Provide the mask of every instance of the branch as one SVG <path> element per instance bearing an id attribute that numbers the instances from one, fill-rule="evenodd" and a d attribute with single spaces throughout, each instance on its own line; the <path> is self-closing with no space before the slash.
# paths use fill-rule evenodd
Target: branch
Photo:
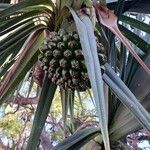
<path id="1" fill-rule="evenodd" d="M 45 131 L 44 130 L 41 134 L 40 139 L 41 144 L 44 150 L 51 150 L 53 148 L 52 141 L 47 137 L 49 136 L 47 136 Z"/>
<path id="2" fill-rule="evenodd" d="M 11 96 L 13 97 L 9 97 L 8 102 L 9 103 L 17 104 L 21 106 L 22 105 L 35 104 L 37 104 L 39 99 L 38 97 L 28 98 L 22 97 L 24 96 L 17 97 Z"/>

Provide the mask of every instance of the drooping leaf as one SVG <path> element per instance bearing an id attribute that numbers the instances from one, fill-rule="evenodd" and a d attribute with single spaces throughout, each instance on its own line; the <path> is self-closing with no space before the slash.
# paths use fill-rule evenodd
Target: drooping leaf
<path id="1" fill-rule="evenodd" d="M 113 12 L 106 7 L 98 4 L 96 6 L 95 4 L 96 11 L 98 18 L 96 19 L 100 20 L 101 23 L 109 29 L 117 36 L 130 52 L 133 56 L 139 63 L 148 74 L 150 75 L 150 70 L 141 59 L 134 50 L 130 44 L 130 43 L 126 37 L 124 37 L 124 36 L 120 31 L 117 24 L 117 16 L 115 16 Z"/>
<path id="2" fill-rule="evenodd" d="M 0 100 L 0 105 L 5 101 L 9 100 L 7 98 L 12 94 L 13 94 L 14 91 L 18 89 L 19 89 L 19 87 L 21 84 L 23 80 L 23 79 L 26 75 L 29 70 L 33 67 L 37 60 L 38 52 L 36 52 L 32 58 L 31 57 L 30 61 L 28 61 L 26 65 L 23 69 L 19 74 L 15 80 L 13 82 L 8 90 L 8 92 L 7 90 L 5 94 Z M 2 82 L 3 84 L 3 81 Z"/>
<path id="3" fill-rule="evenodd" d="M 105 81 L 114 92 L 120 100 L 134 115 L 142 126 L 146 128 L 149 132 L 150 130 L 150 116 L 149 114 L 139 102 L 136 98 L 132 93 L 125 85 L 115 73 L 107 63 L 106 68 L 106 74 L 103 75 L 103 78 Z"/>
<path id="4" fill-rule="evenodd" d="M 34 32 L 27 40 L 24 44 L 21 50 L 22 54 L 17 56 L 19 56 L 14 65 L 9 72 L 5 78 L 3 82 L 0 87 L 0 102 L 1 104 L 4 100 L 4 96 L 5 98 L 7 94 L 8 94 L 10 89 L 13 84 L 17 79 L 20 74 L 24 69 L 33 56 L 35 55 L 38 49 L 38 48 L 42 43 L 44 39 L 43 33 L 42 30 L 38 30 Z"/>
<path id="5" fill-rule="evenodd" d="M 36 30 L 47 28 L 43 25 L 39 25 L 35 26 L 33 24 L 29 24 L 29 25 L 23 28 L 21 28 L 18 32 L 18 30 L 5 38 L 0 42 L 1 43 L 0 50 L 0 55 L 4 53 L 6 50 L 14 45 L 15 45 L 15 41 L 22 39 L 26 36 L 30 34 Z M 29 28 L 26 28 L 27 27 Z"/>
<path id="6" fill-rule="evenodd" d="M 110 127 L 110 136 L 112 140 L 117 140 L 121 138 L 125 138 L 124 137 L 132 132 L 141 128 L 141 126 L 138 122 L 130 112 L 129 110 L 122 105 L 121 104 L 118 108 L 113 120 L 113 121 Z M 149 105 L 150 94 L 147 96 L 146 96 L 142 102 L 142 105 L 148 110 L 150 110 L 150 103 Z"/>
<path id="7" fill-rule="evenodd" d="M 15 58 L 16 55 L 19 51 L 24 43 L 28 36 L 27 34 L 26 36 L 25 36 L 22 38 L 21 38 L 13 44 L 8 48 L 7 48 L 3 54 L 1 55 L 0 56 L 0 64 L 2 64 L 6 61 L 6 57 L 7 58 L 11 55 L 12 58 Z"/>
<path id="8" fill-rule="evenodd" d="M 145 32 L 150 34 L 150 25 L 147 24 L 143 22 L 139 21 L 136 19 L 126 16 L 122 15 L 124 16 L 120 16 L 122 17 L 118 20 L 122 20 L 121 21 L 126 23 L 141 30 Z"/>
<path id="9" fill-rule="evenodd" d="M 33 20 L 36 18 L 39 20 L 43 20 L 44 22 L 44 18 L 47 16 L 48 19 L 48 15 L 46 13 L 36 10 L 34 10 L 36 11 L 28 12 L 20 16 L 18 16 L 5 23 L 4 22 L 1 26 L 0 24 L 0 31 L 1 35 L 5 33 L 9 32 L 21 26 L 26 23 L 31 21 L 32 20 L 33 22 L 37 22 Z M 39 17 L 42 16 L 42 19 Z"/>
<path id="10" fill-rule="evenodd" d="M 117 120 L 114 119 L 113 121 L 120 122 L 123 120 L 123 124 L 124 123 L 122 126 L 118 126 L 118 124 L 114 124 L 115 128 L 110 128 L 110 136 L 113 142 L 114 141 L 119 140 L 121 138 L 125 138 L 127 134 L 131 134 L 130 133 L 135 131 L 136 130 L 140 129 L 141 126 L 140 125 L 134 117 L 130 114 L 131 115 L 125 118 L 121 118 Z M 127 120 L 130 119 L 130 121 Z"/>
<path id="11" fill-rule="evenodd" d="M 44 126 L 44 125 L 46 121 L 46 119 L 48 115 L 52 102 L 56 89 L 56 85 L 55 85 L 52 83 L 50 81 L 47 74 L 46 74 L 45 78 L 43 82 L 42 90 L 40 96 L 37 108 L 34 119 L 32 129 L 30 135 L 29 141 L 28 142 L 26 150 L 27 148 L 27 150 L 36 149 L 37 145 L 39 141 L 40 135 Z"/>
<path id="12" fill-rule="evenodd" d="M 4 77 L 2 76 L 5 75 L 11 66 L 14 64 L 15 60 L 14 59 L 6 63 L 2 66 L 1 67 L 0 73 L 0 77 Z"/>
<path id="13" fill-rule="evenodd" d="M 75 123 L 74 118 L 74 91 L 71 91 L 70 89 L 69 94 L 69 101 L 68 106 L 70 114 L 71 124 L 73 134 L 75 131 L 75 126 L 74 121 Z"/>
<path id="14" fill-rule="evenodd" d="M 123 135 L 124 132 L 125 134 L 125 135 L 131 131 L 133 131 L 140 127 L 140 123 L 139 125 L 137 121 L 133 121 L 135 120 L 134 117 L 128 109 L 122 105 L 120 105 L 117 110 L 117 111 L 113 120 L 113 122 L 110 129 L 110 134 L 112 134 L 113 138 L 122 138 L 119 136 Z M 136 71 L 129 86 L 129 87 L 134 94 L 140 102 L 144 107 L 145 109 L 149 110 L 150 106 L 148 99 L 149 99 L 150 95 L 150 86 L 149 88 L 150 82 L 149 77 L 145 72 L 144 74 L 141 67 L 139 67 Z M 149 67 L 149 56 L 147 56 L 146 60 L 145 58 L 145 62 Z M 137 86 L 138 85 L 140 86 Z"/>
<path id="15" fill-rule="evenodd" d="M 0 12 L 0 18 L 2 18 L 13 14 L 18 11 L 22 10 L 23 11 L 24 9 L 35 10 L 39 9 L 40 6 L 42 8 L 43 7 L 47 9 L 49 9 L 50 12 L 53 7 L 54 9 L 54 3 L 50 0 L 42 0 L 44 1 L 39 0 L 35 0 L 29 1 L 31 0 L 25 0 L 27 1 L 23 1 L 17 4 L 13 5 L 10 7 Z"/>
<path id="16" fill-rule="evenodd" d="M 110 60 L 110 64 L 113 66 L 115 71 L 117 70 L 117 60 L 118 62 L 117 54 L 117 50 L 115 40 L 115 34 L 113 34 L 110 30 L 106 29 L 108 30 L 106 33 L 109 40 L 110 49 L 110 53 L 108 49 L 109 56 L 108 54 L 109 57 L 107 58 Z M 119 0 L 116 4 L 114 11 L 114 13 L 119 19 L 122 14 L 123 8 L 124 8 L 125 0 Z"/>
<path id="17" fill-rule="evenodd" d="M 64 137 L 68 136 L 66 134 L 66 125 L 68 112 L 69 98 L 69 90 L 65 90 L 61 89 L 61 97 L 62 109 L 62 113 L 64 125 Z"/>
<path id="18" fill-rule="evenodd" d="M 69 137 L 62 142 L 58 144 L 58 145 L 53 148 L 53 150 L 75 150 L 79 149 L 93 138 L 97 136 L 99 133 L 100 135 L 100 129 L 96 128 L 92 127 L 94 128 L 86 128 L 77 132 L 73 135 Z"/>
<path id="19" fill-rule="evenodd" d="M 61 24 L 64 17 L 67 16 L 69 11 L 68 10 L 66 7 L 63 7 L 60 12 L 59 16 L 56 22 L 56 25 L 55 30 L 56 32 L 59 28 Z"/>
<path id="20" fill-rule="evenodd" d="M 125 11 L 133 12 L 142 13 L 149 14 L 150 12 L 149 7 L 150 9 L 150 5 L 149 0 L 131 0 L 129 1 L 125 1 L 125 3 L 124 8 L 122 13 L 127 12 Z M 107 4 L 108 8 L 113 9 L 115 8 L 116 4 L 116 2 L 112 2 Z"/>
<path id="21" fill-rule="evenodd" d="M 110 66 L 111 65 L 105 64 L 105 68 L 106 68 L 105 72 L 113 81 L 129 98 L 133 100 L 132 101 L 136 103 L 137 101 L 137 107 L 139 107 L 139 108 L 141 112 L 141 113 L 145 113 L 145 118 L 150 119 L 150 118 L 149 114 L 145 112 L 145 110 L 139 102 L 135 96 L 130 90 L 122 81 L 116 74 Z"/>
<path id="22" fill-rule="evenodd" d="M 128 39 L 131 39 L 129 40 L 133 43 L 143 51 L 143 52 L 148 53 L 150 48 L 150 44 L 149 44 L 137 35 L 126 28 L 124 26 L 120 25 L 119 24 L 119 28 Z"/>
<path id="23" fill-rule="evenodd" d="M 137 98 L 141 101 L 150 93 L 150 77 L 144 72 L 143 71 L 143 70 L 140 66 L 136 71 L 129 86 L 130 90 L 134 93 L 134 96 L 135 94 Z M 146 63 L 149 68 L 150 66 L 150 56 L 149 54 L 145 60 L 145 65 Z"/>
<path id="24" fill-rule="evenodd" d="M 93 104 L 96 108 L 96 106 L 94 100 L 91 93 L 90 89 L 87 89 L 87 91 Z"/>
<path id="25" fill-rule="evenodd" d="M 150 132 L 150 126 L 149 121 L 150 123 L 150 118 L 147 118 L 148 114 L 149 115 L 147 111 L 143 109 L 145 108 L 141 107 L 143 106 L 139 104 L 138 99 L 135 103 L 135 100 L 133 103 L 130 99 L 130 97 L 129 97 L 121 90 L 120 89 L 117 85 L 113 82 L 112 81 L 108 76 L 104 74 L 103 77 L 103 78 L 105 81 L 110 87 L 121 101 L 134 115 L 142 126 L 143 128 L 147 129 L 148 132 Z M 140 112 L 142 109 L 142 113 Z"/>
<path id="26" fill-rule="evenodd" d="M 104 142 L 105 148 L 109 150 L 110 149 L 108 132 L 107 123 L 105 100 L 104 95 L 103 86 L 103 82 L 102 80 L 100 66 L 98 58 L 97 51 L 96 43 L 94 33 L 93 26 L 90 20 L 87 16 L 83 15 L 82 17 L 82 21 L 78 18 L 74 11 L 70 8 L 70 10 L 72 14 L 75 21 L 78 32 L 80 39 L 81 44 L 85 60 L 88 73 L 92 88 L 94 95 L 93 93 L 96 103 L 97 107 L 97 111 L 99 116 L 101 130 Z"/>

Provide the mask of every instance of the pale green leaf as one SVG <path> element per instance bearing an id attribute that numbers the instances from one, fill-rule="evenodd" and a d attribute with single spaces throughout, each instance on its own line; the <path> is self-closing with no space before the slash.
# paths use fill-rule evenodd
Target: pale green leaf
<path id="1" fill-rule="evenodd" d="M 55 85 L 49 81 L 51 80 L 48 79 L 48 75 L 46 74 L 43 84 L 42 89 L 39 100 L 35 115 L 32 128 L 26 150 L 36 149 L 37 145 L 39 141 L 40 135 L 42 131 L 46 121 L 52 102 L 56 89 L 56 85 Z"/>
<path id="2" fill-rule="evenodd" d="M 82 16 L 82 22 L 71 8 L 70 9 L 70 10 L 72 14 L 75 21 L 78 32 L 79 35 L 85 61 L 88 73 L 92 88 L 94 97 L 96 102 L 97 110 L 99 117 L 101 130 L 105 146 L 106 149 L 108 150 L 110 149 L 108 132 L 106 110 L 104 94 L 103 87 L 103 82 L 102 80 L 100 66 L 98 57 L 97 52 L 96 42 L 94 34 L 94 31 L 92 23 L 88 17 L 86 16 Z"/>
<path id="3" fill-rule="evenodd" d="M 92 127 L 90 128 L 86 128 L 77 132 L 73 135 L 69 137 L 62 142 L 58 144 L 58 145 L 53 148 L 53 150 L 75 150 L 79 149 L 93 138 L 97 136 L 99 133 L 100 135 L 100 129 Z"/>
<path id="4" fill-rule="evenodd" d="M 36 54 L 39 47 L 42 43 L 44 39 L 44 36 L 42 31 L 41 30 L 35 31 L 27 40 L 23 46 L 21 50 L 22 51 L 22 55 L 19 56 L 14 65 L 9 72 L 3 82 L 0 87 L 0 103 L 2 104 L 3 101 L 7 99 L 4 98 L 7 97 L 10 89 L 12 88 L 12 86 L 16 81 L 20 75 L 23 71 L 26 66 L 31 59 L 33 59 L 32 57 Z"/>

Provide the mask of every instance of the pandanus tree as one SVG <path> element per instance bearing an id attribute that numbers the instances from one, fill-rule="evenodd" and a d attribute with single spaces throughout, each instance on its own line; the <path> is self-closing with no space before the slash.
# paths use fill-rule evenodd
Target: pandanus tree
<path id="1" fill-rule="evenodd" d="M 107 4 L 105 1 L 87 0 L 25 0 L 15 4 L 0 3 L 0 34 L 1 38 L 0 45 L 0 63 L 1 67 L 0 74 L 0 105 L 4 103 L 12 96 L 18 97 L 19 90 L 25 79 L 31 78 L 29 94 L 32 88 L 33 82 L 36 82 L 40 90 L 37 90 L 37 95 L 39 100 L 33 123 L 32 129 L 27 147 L 27 150 L 36 149 L 37 144 L 51 106 L 57 86 L 60 91 L 63 112 L 64 124 L 66 123 L 68 109 L 72 119 L 72 127 L 73 125 L 74 91 L 81 92 L 92 89 L 98 117 L 99 119 L 99 128 L 90 127 L 77 132 L 60 143 L 53 149 L 78 149 L 94 137 L 100 134 L 100 144 L 102 149 L 117 149 L 118 144 L 123 149 L 127 149 L 125 141 L 122 145 L 120 140 L 133 131 L 143 128 L 150 133 L 150 116 L 149 114 L 150 104 L 149 100 L 150 96 L 150 60 L 149 51 L 150 45 L 144 40 L 124 26 L 122 25 L 127 24 L 139 29 L 149 34 L 150 30 L 149 25 L 127 16 L 123 15 L 126 12 L 135 12 L 149 14 L 150 1 L 146 0 L 129 1 L 121 0 L 117 2 Z M 131 45 L 130 41 L 134 44 L 134 49 Z"/>

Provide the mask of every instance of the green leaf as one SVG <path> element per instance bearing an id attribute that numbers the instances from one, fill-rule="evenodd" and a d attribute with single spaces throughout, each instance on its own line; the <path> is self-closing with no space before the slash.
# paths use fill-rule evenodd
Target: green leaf
<path id="1" fill-rule="evenodd" d="M 137 68 L 138 68 L 139 64 L 137 64 L 137 61 L 130 55 L 132 54 L 129 54 L 127 64 L 125 65 L 127 65 L 126 69 L 126 73 L 125 77 L 126 85 L 129 86 L 130 85 L 130 81 L 131 82 Z"/>
<path id="2" fill-rule="evenodd" d="M 149 114 L 139 102 L 136 98 L 128 88 L 115 73 L 108 64 L 105 65 L 106 71 L 106 72 L 103 76 L 103 78 L 105 81 L 117 96 L 122 103 L 130 110 L 137 119 L 141 125 L 147 129 L 150 133 L 150 116 Z"/>
<path id="3" fill-rule="evenodd" d="M 148 132 L 150 132 L 150 118 L 146 117 L 149 115 L 147 111 L 143 108 L 145 107 L 142 107 L 138 101 L 139 100 L 132 102 L 134 101 L 130 100 L 130 97 L 129 97 L 121 90 L 120 89 L 105 73 L 103 76 L 103 78 L 105 81 L 110 87 L 114 92 L 121 102 L 131 111 L 142 126 L 146 129 L 147 129 Z"/>
<path id="4" fill-rule="evenodd" d="M 55 85 L 49 81 L 51 80 L 48 79 L 48 75 L 46 75 L 46 76 L 43 83 L 44 83 L 42 87 L 42 89 L 39 100 L 35 115 L 32 128 L 30 135 L 29 141 L 28 142 L 26 150 L 27 148 L 27 150 L 36 149 L 37 145 L 39 141 L 39 138 L 45 123 L 48 115 L 49 113 L 49 112 L 52 102 L 56 89 L 56 85 Z"/>
<path id="5" fill-rule="evenodd" d="M 72 127 L 72 131 L 74 134 L 75 130 L 74 117 L 74 91 L 70 90 L 69 91 L 69 101 L 68 99 L 69 103 L 68 101 L 68 106 L 70 114 L 71 122 Z"/>
<path id="6" fill-rule="evenodd" d="M 15 57 L 18 52 L 21 48 L 27 38 L 27 36 L 25 36 L 22 40 L 22 38 L 17 41 L 13 44 L 11 44 L 13 45 L 4 51 L 6 52 L 1 55 L 0 56 L 0 64 L 2 64 L 6 61 L 6 57 L 7 59 L 11 54 L 11 58 L 10 59 Z"/>
<path id="7" fill-rule="evenodd" d="M 28 19 L 27 19 L 23 21 L 22 22 L 17 24 L 18 25 L 14 25 L 9 28 L 3 29 L 2 30 L 0 33 L 0 36 L 2 36 L 6 34 L 12 32 L 10 31 L 14 32 L 12 31 L 19 29 L 20 31 L 20 27 L 21 29 L 24 25 L 25 28 L 28 28 L 27 24 L 31 23 L 29 24 L 34 25 L 32 19 L 32 18 Z M 12 20 L 11 19 L 11 21 L 12 21 Z M 5 24 L 4 25 L 5 27 Z"/>
<path id="8" fill-rule="evenodd" d="M 116 130 L 111 130 L 115 128 L 110 129 L 110 131 L 113 133 L 110 133 L 111 140 L 114 141 L 121 139 L 119 138 L 124 138 L 129 134 L 132 132 L 134 132 L 134 131 L 139 129 L 140 127 L 140 125 L 130 113 L 130 117 L 129 115 L 128 118 L 120 118 L 120 121 L 119 119 L 117 120 L 113 120 L 117 122 L 117 121 L 120 122 L 123 120 L 124 123 L 125 121 L 124 125 L 120 126 L 118 126 L 116 122 L 116 124 L 114 124 Z M 127 120 L 131 119 L 130 120 L 130 121 Z"/>
<path id="9" fill-rule="evenodd" d="M 26 31 L 30 31 L 29 32 L 27 35 L 32 31 L 28 30 L 31 29 L 35 26 L 34 25 L 32 21 L 31 23 L 26 25 L 26 24 L 21 28 L 13 32 L 0 41 L 0 49 L 1 51 L 6 49 L 7 47 L 7 45 L 11 45 L 12 44 L 16 41 L 17 41 L 18 36 L 20 40 L 20 38 L 24 35 L 22 34 L 26 33 Z"/>
<path id="10" fill-rule="evenodd" d="M 0 77 L 1 77 L 6 74 L 9 69 L 13 64 L 15 61 L 14 59 L 6 63 L 2 66 L 1 65 L 0 73 Z"/>
<path id="11" fill-rule="evenodd" d="M 12 4 L 0 3 L 0 11 L 1 11 L 11 6 Z"/>
<path id="12" fill-rule="evenodd" d="M 31 79 L 28 91 L 27 96 L 28 97 L 31 95 L 29 94 L 33 94 L 31 93 L 33 88 L 34 88 L 34 84 L 35 82 L 34 81 L 34 77 L 32 75 Z M 27 79 L 27 81 L 30 75 L 30 73 L 32 73 L 32 71 L 31 71 L 30 70 L 29 75 Z"/>
<path id="13" fill-rule="evenodd" d="M 121 25 L 119 25 L 119 28 L 128 39 L 130 39 L 131 42 L 143 51 L 143 52 L 148 53 L 150 49 L 150 44 L 149 44 L 145 41 L 142 39 L 137 35 L 126 28 Z"/>
<path id="14" fill-rule="evenodd" d="M 133 18 L 131 18 L 127 16 L 123 16 L 125 15 L 121 16 L 120 20 L 123 22 L 124 22 L 130 25 L 139 29 L 143 31 L 145 31 L 145 32 L 150 34 L 150 25 L 147 24 L 137 20 Z"/>
<path id="15" fill-rule="evenodd" d="M 100 134 L 100 129 L 92 127 L 93 128 L 88 128 L 81 130 L 77 132 L 73 135 L 64 140 L 52 149 L 55 150 L 75 150 L 79 149 L 84 145 L 89 142 L 89 141 L 95 137 L 99 134 Z"/>
<path id="16" fill-rule="evenodd" d="M 62 112 L 64 127 L 64 137 L 66 137 L 66 124 L 68 112 L 68 106 L 69 102 L 68 104 L 69 98 L 69 90 L 65 90 L 61 89 L 60 93 L 61 91 L 61 98 L 62 108 Z"/>
<path id="17" fill-rule="evenodd" d="M 64 132 L 65 130 L 64 135 L 65 138 L 67 136 L 66 131 L 67 128 L 66 127 L 67 123 L 66 125 L 67 119 L 67 115 L 70 115 L 72 128 L 73 131 L 72 132 L 76 131 L 75 130 L 74 125 L 74 118 L 73 114 L 74 110 L 74 92 L 72 90 L 68 89 L 65 90 L 63 89 L 60 90 L 61 94 L 61 98 L 62 108 L 62 113 L 64 124 Z M 69 113 L 71 114 L 68 114 Z"/>
<path id="18" fill-rule="evenodd" d="M 118 108 L 118 109 L 113 120 L 113 122 L 110 127 L 110 134 L 111 140 L 117 140 L 121 138 L 123 138 L 127 135 L 134 131 L 139 129 L 140 128 L 141 128 L 140 124 L 136 121 L 134 117 L 127 108 L 126 108 L 122 105 L 121 104 Z M 150 105 L 149 101 L 150 97 L 150 94 L 143 99 L 145 100 L 142 100 L 142 105 L 148 110 L 150 109 Z"/>
<path id="19" fill-rule="evenodd" d="M 60 27 L 63 20 L 64 17 L 65 19 L 65 15 L 66 17 L 69 13 L 68 9 L 65 7 L 62 8 L 64 9 L 61 9 L 60 13 L 57 20 L 56 21 L 55 31 L 59 30 L 59 26 Z"/>
<path id="20" fill-rule="evenodd" d="M 105 6 L 104 6 L 97 4 L 96 6 L 95 4 L 96 12 L 96 13 L 98 17 L 96 18 L 100 21 L 98 22 L 102 21 L 100 22 L 109 29 L 117 36 L 130 52 L 138 62 L 149 75 L 150 75 L 150 70 L 144 63 L 138 55 L 134 50 L 130 44 L 130 43 L 126 37 L 125 39 L 125 37 L 120 31 L 118 27 L 117 21 L 118 19 L 116 15 L 110 10 Z M 116 71 L 116 68 L 115 69 Z"/>
<path id="21" fill-rule="evenodd" d="M 131 131 L 135 131 L 140 125 L 135 120 L 133 116 L 127 108 L 122 105 L 120 105 L 116 113 L 112 124 L 110 128 L 110 133 L 114 140 L 115 139 L 116 141 L 116 138 L 121 138 L 122 134 L 120 133 L 125 133 L 125 135 L 129 133 Z M 143 106 L 145 108 L 148 110 L 150 107 L 149 99 L 150 97 L 150 81 L 149 76 L 145 73 L 141 67 L 139 67 L 135 72 L 130 85 L 129 87 L 130 89 L 134 94 Z M 149 64 L 150 56 L 147 56 L 146 60 L 145 58 L 145 62 L 149 67 Z M 140 86 L 137 86 L 138 85 Z"/>
<path id="22" fill-rule="evenodd" d="M 92 102 L 94 107 L 96 107 L 94 100 L 91 93 L 90 89 L 87 89 L 87 91 L 90 97 L 91 101 Z"/>
<path id="23" fill-rule="evenodd" d="M 17 77 L 13 82 L 12 84 L 11 82 L 11 85 L 8 90 L 9 91 L 6 91 L 5 95 L 3 95 L 2 99 L 0 96 L 0 104 L 1 106 L 3 102 L 8 100 L 7 99 L 17 88 L 18 90 L 18 87 L 22 81 L 26 74 L 33 66 L 36 62 L 38 57 L 38 52 L 36 52 L 32 58 L 31 58 L 29 62 L 28 61 L 25 67 L 24 67 Z M 1 90 L 1 86 L 0 88 Z"/>
<path id="24" fill-rule="evenodd" d="M 145 97 L 146 96 L 150 93 L 150 79 L 149 75 L 142 71 L 144 70 L 140 67 L 142 66 L 139 66 L 137 70 L 136 70 L 131 82 L 129 86 L 130 89 L 139 100 L 142 101 Z M 147 54 L 145 61 L 144 61 L 146 65 L 150 68 L 150 53 L 148 56 Z"/>
<path id="25" fill-rule="evenodd" d="M 43 16 L 42 20 L 45 18 L 43 17 L 47 14 L 41 13 L 41 11 L 31 11 L 33 12 L 26 13 L 20 16 L 16 17 L 5 23 L 1 25 L 0 26 L 0 31 L 1 35 L 3 34 L 11 31 L 18 28 L 19 27 L 24 24 L 31 21 L 33 22 L 37 22 L 33 20 L 33 19 L 37 18 L 39 20 L 41 19 L 37 17 Z"/>
<path id="26" fill-rule="evenodd" d="M 0 42 L 1 46 L 0 47 L 0 55 L 5 52 L 7 48 L 12 47 L 15 42 L 15 41 L 19 40 L 28 35 L 34 31 L 40 29 L 42 29 L 47 28 L 43 25 L 39 25 L 35 26 L 32 24 L 30 24 L 22 28 L 11 34 L 4 39 Z M 26 28 L 27 27 L 29 28 Z"/>
<path id="27" fill-rule="evenodd" d="M 145 110 L 139 102 L 135 96 L 130 90 L 124 83 L 116 74 L 110 66 L 111 65 L 105 64 L 106 71 L 105 69 L 106 74 L 110 77 L 119 88 L 131 99 L 132 99 L 133 103 L 135 100 L 135 102 L 137 106 L 138 108 L 139 106 L 140 112 L 145 114 L 144 116 L 148 119 L 150 119 L 150 118 L 149 114 Z"/>
<path id="28" fill-rule="evenodd" d="M 149 14 L 150 12 L 150 8 L 149 10 L 150 6 L 149 0 L 131 0 L 129 1 L 125 1 L 125 3 L 123 13 L 127 11 L 132 12 L 142 13 Z M 108 8 L 112 9 L 116 9 L 115 8 L 117 2 L 112 2 L 107 4 Z"/>
<path id="29" fill-rule="evenodd" d="M 83 112 L 84 110 L 84 108 L 82 103 L 82 99 L 79 91 L 76 91 L 76 92 L 78 96 L 79 102 L 82 109 Z"/>
<path id="30" fill-rule="evenodd" d="M 7 99 L 4 99 L 9 95 L 11 90 L 13 90 L 12 87 L 13 89 L 15 85 L 14 84 L 18 79 L 21 73 L 26 74 L 25 70 L 24 70 L 33 57 L 36 54 L 39 47 L 42 43 L 44 39 L 44 35 L 42 31 L 40 30 L 36 31 L 27 39 L 27 40 L 23 46 L 21 50 L 22 51 L 22 55 L 20 55 L 7 75 L 4 80 L 0 87 L 0 103 L 1 105 L 3 101 Z M 30 69 L 27 67 L 28 69 L 26 70 Z"/>
<path id="31" fill-rule="evenodd" d="M 43 9 L 41 8 L 45 9 L 44 8 L 49 10 L 50 12 L 52 7 L 53 9 L 54 7 L 54 3 L 50 0 L 41 0 L 43 1 L 39 0 L 31 0 L 33 1 L 29 0 L 24 0 L 26 1 L 23 1 L 8 8 L 0 12 L 0 18 L 6 17 L 7 16 L 13 14 L 18 11 L 27 9 L 30 10 L 36 10 L 40 8 Z"/>
<path id="32" fill-rule="evenodd" d="M 88 73 L 94 96 L 97 108 L 97 110 L 99 117 L 101 130 L 104 143 L 106 149 L 109 150 L 110 148 L 109 141 L 107 120 L 107 116 L 104 94 L 103 84 L 100 67 L 97 51 L 96 43 L 93 26 L 90 20 L 87 16 L 82 16 L 82 21 L 78 18 L 74 11 L 70 8 L 70 10 L 75 21 L 78 32 L 79 35 L 85 61 Z"/>

